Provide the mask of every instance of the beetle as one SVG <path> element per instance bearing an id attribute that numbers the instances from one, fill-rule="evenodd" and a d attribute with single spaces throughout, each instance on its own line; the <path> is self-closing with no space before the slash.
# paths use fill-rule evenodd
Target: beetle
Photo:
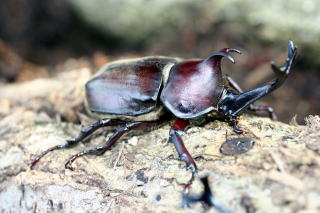
<path id="1" fill-rule="evenodd" d="M 105 127 L 115 127 L 115 131 L 102 146 L 81 152 L 70 157 L 65 164 L 65 168 L 73 170 L 72 162 L 79 157 L 85 155 L 101 155 L 107 150 L 124 134 L 132 130 L 136 130 L 154 126 L 166 121 L 172 115 L 175 119 L 169 131 L 169 140 L 173 143 L 180 158 L 192 172 L 192 181 L 197 171 L 197 166 L 184 144 L 180 133 L 184 131 L 189 124 L 208 116 L 219 116 L 228 121 L 238 135 L 244 132 L 237 126 L 240 113 L 246 109 L 253 111 L 263 111 L 268 112 L 270 118 L 277 119 L 272 107 L 252 105 L 254 102 L 281 86 L 290 73 L 291 66 L 297 54 L 297 49 L 290 39 L 288 45 L 288 56 L 283 66 L 279 67 L 272 62 L 271 66 L 276 78 L 257 88 L 244 92 L 237 83 L 229 76 L 222 74 L 221 67 L 221 61 L 223 57 L 235 64 L 234 58 L 229 53 L 240 53 L 238 49 L 226 48 L 212 54 L 205 59 L 193 59 L 187 60 L 176 58 L 157 56 L 118 61 L 106 65 L 85 84 L 85 106 L 90 115 L 99 118 L 99 121 L 82 130 L 77 137 L 67 140 L 65 144 L 52 147 L 38 155 L 31 163 L 31 169 L 45 155 L 54 150 L 69 148 L 74 146 L 100 128 Z"/>

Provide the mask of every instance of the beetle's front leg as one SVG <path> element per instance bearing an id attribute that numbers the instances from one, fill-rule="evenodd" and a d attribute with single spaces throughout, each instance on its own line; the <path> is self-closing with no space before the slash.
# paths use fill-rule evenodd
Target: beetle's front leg
<path id="1" fill-rule="evenodd" d="M 188 171 L 189 170 L 191 170 L 192 174 L 192 176 L 187 186 L 188 188 L 189 184 L 191 184 L 194 179 L 197 172 L 197 168 L 196 164 L 194 160 L 186 148 L 180 135 L 180 133 L 184 131 L 185 130 L 189 123 L 187 120 L 177 119 L 172 126 L 169 132 L 170 136 L 170 140 L 174 145 L 179 155 L 180 159 L 186 163 Z"/>
<path id="2" fill-rule="evenodd" d="M 264 85 L 254 89 L 244 92 L 237 94 L 231 90 L 227 90 L 227 92 L 219 103 L 218 107 L 218 111 L 227 117 L 231 118 L 231 121 L 238 116 L 240 112 L 247 108 L 253 103 L 271 92 L 281 86 L 288 76 L 290 72 L 291 66 L 294 60 L 297 53 L 297 49 L 292 41 L 288 41 L 288 56 L 286 61 L 283 66 L 279 67 L 272 63 L 271 66 L 275 74 L 276 78 Z M 254 110 L 259 110 L 263 108 L 251 108 Z M 274 110 L 270 110 L 271 112 Z"/>
<path id="3" fill-rule="evenodd" d="M 232 117 L 230 121 L 230 125 L 233 127 L 233 131 L 238 134 L 242 134 L 244 132 L 238 125 L 239 116 L 235 116 L 237 117 Z"/>
<path id="4" fill-rule="evenodd" d="M 275 120 L 277 120 L 277 116 L 273 108 L 268 106 L 260 105 L 249 104 L 248 110 L 255 112 L 267 112 L 269 115 L 270 119 Z M 238 85 L 236 81 L 234 81 L 231 77 L 227 75 L 227 78 L 226 78 L 229 84 L 233 89 L 239 93 L 243 93 L 243 91 L 239 85 Z"/>

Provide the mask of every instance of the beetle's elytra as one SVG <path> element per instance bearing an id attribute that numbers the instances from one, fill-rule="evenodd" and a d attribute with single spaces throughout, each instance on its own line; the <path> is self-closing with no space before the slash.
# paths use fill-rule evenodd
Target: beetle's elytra
<path id="1" fill-rule="evenodd" d="M 172 125 L 169 133 L 170 139 L 173 143 L 181 159 L 186 162 L 187 168 L 192 170 L 192 180 L 197 171 L 196 164 L 184 145 L 179 133 L 189 125 L 191 119 L 195 120 L 208 115 L 217 115 L 229 121 L 236 133 L 242 133 L 241 129 L 237 126 L 239 114 L 245 109 L 253 111 L 266 111 L 272 119 L 276 119 L 275 113 L 271 107 L 253 105 L 254 102 L 281 86 L 289 74 L 293 62 L 297 53 L 297 49 L 292 41 L 288 41 L 288 57 L 283 66 L 279 67 L 272 63 L 271 67 L 275 75 L 275 79 L 257 88 L 244 92 L 232 79 L 221 72 L 221 61 L 224 57 L 235 64 L 235 62 L 230 53 L 241 53 L 235 49 L 225 48 L 211 55 L 204 60 L 200 59 L 184 60 L 185 59 L 155 56 L 115 62 L 105 66 L 90 80 L 85 85 L 86 96 L 85 103 L 89 114 L 99 117 L 101 119 L 84 130 L 75 138 L 67 140 L 65 144 L 56 146 L 45 151 L 32 161 L 32 168 L 46 153 L 59 149 L 70 148 L 81 141 L 101 127 L 114 126 L 115 132 L 106 143 L 97 148 L 81 152 L 69 158 L 65 166 L 69 169 L 74 169 L 70 166 L 74 160 L 80 156 L 89 154 L 100 155 L 110 148 L 122 135 L 129 131 L 152 126 L 167 120 L 173 116 L 175 120 Z"/>

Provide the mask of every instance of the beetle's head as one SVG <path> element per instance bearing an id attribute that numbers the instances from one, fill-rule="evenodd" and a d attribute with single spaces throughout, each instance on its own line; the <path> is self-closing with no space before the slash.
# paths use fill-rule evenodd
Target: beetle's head
<path id="1" fill-rule="evenodd" d="M 231 116 L 232 112 L 233 111 L 229 110 L 228 105 L 219 105 L 218 109 L 219 113 L 220 113 L 224 116 L 228 116 L 227 117 Z"/>
<path id="2" fill-rule="evenodd" d="M 231 90 L 227 90 L 227 91 L 223 96 L 220 101 L 218 105 L 218 111 L 222 116 L 227 117 L 236 117 L 236 115 L 238 112 L 236 111 L 237 105 L 236 98 L 235 100 L 236 94 Z"/>

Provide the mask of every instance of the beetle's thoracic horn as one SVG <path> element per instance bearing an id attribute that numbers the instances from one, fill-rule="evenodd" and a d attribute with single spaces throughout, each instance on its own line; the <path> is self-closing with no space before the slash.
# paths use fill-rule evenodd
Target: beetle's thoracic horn
<path id="1" fill-rule="evenodd" d="M 205 59 L 205 61 L 210 61 L 217 57 L 219 58 L 217 59 L 221 59 L 222 57 L 226 57 L 227 59 L 233 63 L 235 63 L 235 61 L 233 57 L 228 53 L 233 52 L 240 54 L 241 54 L 241 51 L 237 50 L 238 49 L 229 48 L 225 48 L 219 51 L 214 53 Z"/>

